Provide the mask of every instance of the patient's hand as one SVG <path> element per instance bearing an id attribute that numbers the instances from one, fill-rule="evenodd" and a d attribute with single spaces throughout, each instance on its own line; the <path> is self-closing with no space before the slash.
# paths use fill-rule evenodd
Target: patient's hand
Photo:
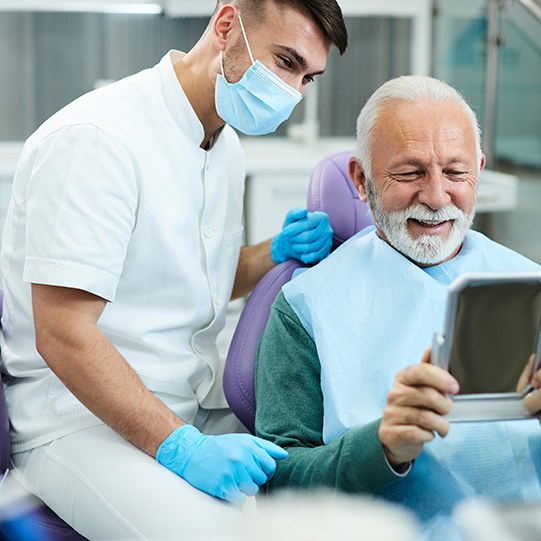
<path id="1" fill-rule="evenodd" d="M 517 385 L 517 392 L 522 391 L 528 384 L 538 391 L 531 393 L 524 398 L 524 404 L 527 410 L 533 415 L 539 416 L 541 412 L 541 394 L 538 390 L 541 386 L 541 369 L 538 370 L 532 375 L 532 369 L 534 358 L 534 354 L 532 354 L 529 359 L 521 375 Z"/>
<path id="2" fill-rule="evenodd" d="M 417 457 L 422 450 L 424 444 L 434 439 L 436 431 L 442 438 L 446 436 L 449 430 L 449 423 L 443 416 L 450 412 L 452 405 L 451 395 L 456 394 L 459 389 L 458 383 L 454 377 L 445 370 L 430 364 L 430 349 L 425 352 L 421 363 L 407 368 L 398 373 L 393 386 L 387 398 L 387 403 L 379 429 L 379 437 L 391 466 L 396 467 Z"/>

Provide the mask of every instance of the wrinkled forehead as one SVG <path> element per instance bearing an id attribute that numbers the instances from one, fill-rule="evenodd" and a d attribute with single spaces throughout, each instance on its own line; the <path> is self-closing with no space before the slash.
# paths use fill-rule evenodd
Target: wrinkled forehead
<path id="1" fill-rule="evenodd" d="M 451 100 L 437 101 L 425 99 L 421 100 L 410 100 L 398 99 L 385 104 L 381 109 L 374 127 L 374 133 L 372 149 L 376 153 L 383 148 L 395 153 L 409 148 L 421 150 L 431 148 L 442 150 L 449 149 L 467 155 L 471 154 L 474 159 L 477 154 L 477 145 L 474 127 L 470 117 L 461 105 Z"/>

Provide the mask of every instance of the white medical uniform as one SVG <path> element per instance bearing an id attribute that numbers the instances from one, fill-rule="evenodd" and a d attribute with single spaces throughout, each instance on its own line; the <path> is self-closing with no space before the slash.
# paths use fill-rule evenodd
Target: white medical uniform
<path id="1" fill-rule="evenodd" d="M 231 293 L 241 245 L 244 178 L 244 156 L 236 133 L 226 125 L 207 152 L 200 148 L 205 132 L 175 76 L 170 52 L 155 67 L 79 98 L 44 123 L 27 141 L 15 177 L 2 245 L 4 303 L 1 357 L 7 376 L 6 391 L 12 425 L 14 461 L 21 466 L 27 485 L 84 534 L 95 539 L 158 539 L 161 532 L 150 516 L 157 512 L 159 525 L 171 506 L 175 511 L 162 535 L 169 536 L 177 524 L 190 523 L 181 510 L 189 511 L 186 496 L 213 508 L 227 508 L 198 492 L 104 426 L 69 392 L 36 352 L 31 305 L 31 282 L 86 290 L 109 301 L 97 324 L 137 373 L 146 386 L 183 420 L 203 426 L 208 410 L 225 408 L 216 338 L 224 323 L 226 306 Z M 155 510 L 144 513 L 149 487 L 154 486 Z M 63 485 L 68 498 L 52 496 Z M 101 466 L 85 470 L 85 461 Z M 91 477 L 100 474 L 104 484 Z M 122 456 L 122 474 L 117 474 Z M 170 492 L 181 493 L 179 501 Z M 142 471 L 150 476 L 143 482 Z"/>

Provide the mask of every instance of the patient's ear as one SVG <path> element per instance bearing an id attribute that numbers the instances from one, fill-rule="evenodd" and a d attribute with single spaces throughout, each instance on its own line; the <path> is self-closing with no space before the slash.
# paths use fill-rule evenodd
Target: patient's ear
<path id="1" fill-rule="evenodd" d="M 481 159 L 480 168 L 479 172 L 481 173 L 484 169 L 486 164 L 486 157 L 484 153 L 482 153 Z"/>
<path id="2" fill-rule="evenodd" d="M 349 177 L 355 186 L 359 194 L 361 201 L 366 202 L 367 200 L 367 195 L 365 185 L 366 181 L 366 177 L 363 169 L 356 157 L 352 157 L 349 161 L 348 168 Z"/>

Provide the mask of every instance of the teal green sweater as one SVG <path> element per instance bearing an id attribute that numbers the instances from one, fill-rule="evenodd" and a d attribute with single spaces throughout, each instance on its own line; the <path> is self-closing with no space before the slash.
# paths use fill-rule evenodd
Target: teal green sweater
<path id="1" fill-rule="evenodd" d="M 281 292 L 272 308 L 267 327 L 259 346 L 256 370 L 256 435 L 271 441 L 284 448 L 289 452 L 288 458 L 279 462 L 274 476 L 267 485 L 267 490 L 288 487 L 292 488 L 319 489 L 326 487 L 350 493 L 373 493 L 401 478 L 387 463 L 377 434 L 380 420 L 351 429 L 340 437 L 325 445 L 322 438 L 323 418 L 323 399 L 320 383 L 320 365 L 315 345 Z"/>

